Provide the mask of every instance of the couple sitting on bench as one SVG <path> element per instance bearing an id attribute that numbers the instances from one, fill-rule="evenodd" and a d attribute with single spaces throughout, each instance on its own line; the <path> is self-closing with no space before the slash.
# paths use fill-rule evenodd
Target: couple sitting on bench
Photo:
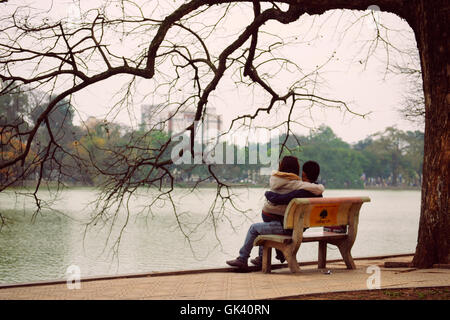
<path id="1" fill-rule="evenodd" d="M 264 222 L 251 224 L 246 236 L 243 247 L 239 250 L 239 255 L 236 259 L 227 261 L 228 265 L 242 269 L 248 268 L 248 259 L 254 244 L 254 240 L 260 235 L 274 234 L 283 235 L 291 235 L 293 230 L 287 230 L 283 228 L 283 221 L 287 205 L 293 198 L 306 198 L 321 197 L 325 186 L 315 183 L 320 173 L 320 167 L 316 162 L 312 161 L 305 162 L 302 168 L 302 174 L 300 179 L 300 167 L 298 159 L 292 156 L 285 156 L 280 163 L 278 171 L 274 171 L 270 178 L 270 191 L 265 192 L 266 200 L 262 210 L 262 218 Z M 262 265 L 262 255 L 263 247 L 259 245 L 259 254 L 256 258 L 251 260 L 251 263 L 259 267 Z M 286 260 L 281 251 L 277 250 L 276 258 L 282 263 Z"/>

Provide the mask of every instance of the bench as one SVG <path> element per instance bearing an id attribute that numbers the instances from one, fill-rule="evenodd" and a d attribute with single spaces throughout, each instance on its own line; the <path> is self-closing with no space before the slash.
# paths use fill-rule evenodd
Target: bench
<path id="1" fill-rule="evenodd" d="M 259 235 L 254 242 L 254 246 L 263 246 L 263 252 L 262 271 L 269 274 L 271 270 L 271 258 L 272 248 L 278 249 L 283 252 L 292 273 L 299 272 L 299 266 L 296 257 L 298 251 L 301 243 L 319 241 L 318 268 L 326 268 L 326 258 L 327 242 L 337 246 L 348 269 L 355 269 L 355 265 L 351 253 L 351 249 L 356 238 L 360 208 L 364 202 L 369 202 L 371 198 L 365 197 L 340 197 L 338 198 L 296 198 L 291 200 L 286 209 L 284 217 L 284 229 L 292 229 L 292 235 L 278 235 L 274 234 L 264 235 Z M 313 233 L 303 233 L 304 228 L 309 227 L 319 227 L 321 226 L 325 227 L 338 226 L 347 226 L 347 233 L 339 233 L 322 231 Z"/>

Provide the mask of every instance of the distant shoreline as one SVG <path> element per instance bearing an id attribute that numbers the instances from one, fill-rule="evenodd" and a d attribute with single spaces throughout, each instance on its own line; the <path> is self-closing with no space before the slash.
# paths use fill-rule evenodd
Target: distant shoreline
<path id="1" fill-rule="evenodd" d="M 385 186 L 381 187 L 373 186 L 369 186 L 361 188 L 348 188 L 342 187 L 338 188 L 332 187 L 328 187 L 325 185 L 325 190 L 391 190 L 396 191 L 421 190 L 421 187 L 396 186 L 398 187 L 390 186 Z M 100 190 L 102 190 L 96 186 L 73 183 L 65 183 L 58 186 L 58 182 L 50 182 L 43 184 L 39 187 L 43 190 L 47 189 L 54 190 L 60 188 L 61 190 L 65 189 L 88 188 L 94 188 Z M 225 181 L 224 185 L 233 188 L 269 188 L 268 182 L 264 184 L 242 183 L 226 183 Z M 25 181 L 20 185 L 12 186 L 4 190 L 31 189 L 29 190 L 33 191 L 36 185 L 36 181 Z M 187 182 L 183 183 L 174 183 L 174 188 L 187 189 L 195 187 L 196 182 Z M 217 188 L 217 183 L 209 182 L 202 182 L 199 188 Z"/>

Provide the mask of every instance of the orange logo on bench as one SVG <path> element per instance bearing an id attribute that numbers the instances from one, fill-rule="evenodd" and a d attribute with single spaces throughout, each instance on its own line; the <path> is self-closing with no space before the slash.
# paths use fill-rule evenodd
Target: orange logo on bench
<path id="1" fill-rule="evenodd" d="M 321 206 L 316 206 L 311 210 L 310 217 L 310 226 L 316 226 L 333 225 L 337 224 L 337 221 L 338 205 L 325 205 Z"/>

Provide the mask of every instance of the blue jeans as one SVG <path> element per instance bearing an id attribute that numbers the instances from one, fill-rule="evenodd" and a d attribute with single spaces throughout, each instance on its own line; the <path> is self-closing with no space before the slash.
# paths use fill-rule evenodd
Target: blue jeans
<path id="1" fill-rule="evenodd" d="M 255 223 L 251 225 L 247 233 L 244 243 L 243 247 L 240 249 L 239 254 L 240 259 L 247 261 L 250 256 L 251 251 L 253 247 L 253 243 L 257 236 L 261 235 L 270 234 L 291 235 L 293 230 L 285 230 L 282 225 L 279 221 L 273 221 L 267 222 Z M 261 245 L 259 248 L 259 256 L 262 256 L 263 247 Z"/>

